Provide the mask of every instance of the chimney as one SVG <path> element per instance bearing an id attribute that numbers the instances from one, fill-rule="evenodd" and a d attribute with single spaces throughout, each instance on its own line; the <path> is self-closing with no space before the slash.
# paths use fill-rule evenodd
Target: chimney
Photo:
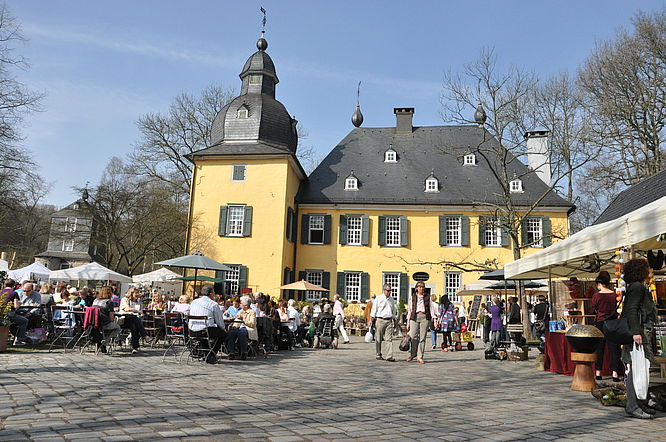
<path id="1" fill-rule="evenodd" d="M 394 108 L 394 113 L 396 116 L 396 134 L 411 134 L 413 129 L 412 122 L 414 112 L 414 108 Z"/>
<path id="2" fill-rule="evenodd" d="M 524 134 L 527 144 L 526 148 L 527 152 L 527 159 L 528 165 L 546 185 L 551 186 L 551 174 L 550 155 L 548 145 L 548 130 L 533 130 L 527 132 Z"/>

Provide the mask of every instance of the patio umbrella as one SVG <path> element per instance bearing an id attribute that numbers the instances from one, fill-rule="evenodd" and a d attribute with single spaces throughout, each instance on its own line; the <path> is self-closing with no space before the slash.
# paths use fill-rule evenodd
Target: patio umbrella
<path id="1" fill-rule="evenodd" d="M 329 290 L 320 286 L 312 284 L 304 280 L 299 281 L 295 282 L 281 286 L 280 285 L 280 289 L 285 290 L 308 291 L 324 291 L 328 292 Z"/>
<path id="2" fill-rule="evenodd" d="M 490 285 L 489 288 L 494 289 L 517 289 L 516 284 L 514 280 L 504 280 L 506 281 L 501 281 Z M 546 286 L 546 284 L 541 283 L 533 281 L 528 280 L 523 282 L 523 288 L 538 288 Z"/>
<path id="3" fill-rule="evenodd" d="M 200 281 L 213 282 L 218 283 L 225 282 L 225 279 L 220 278 L 216 278 L 203 275 L 200 275 L 196 276 L 187 276 L 175 278 L 175 279 L 179 280 L 188 281 Z"/>
<path id="4" fill-rule="evenodd" d="M 113 271 L 103 266 L 96 262 L 93 262 L 83 265 L 71 268 L 54 271 L 50 273 L 49 278 L 52 280 L 63 280 L 61 281 L 74 280 L 80 281 L 87 280 L 97 280 L 106 281 L 108 280 L 120 282 L 132 282 L 132 278 Z"/>
<path id="5" fill-rule="evenodd" d="M 171 266 L 194 269 L 195 273 L 194 277 L 195 291 L 196 293 L 196 288 L 197 274 L 199 269 L 206 270 L 229 271 L 234 270 L 229 267 L 212 259 L 207 257 L 200 252 L 198 251 L 191 254 L 155 263 L 157 265 Z"/>
<path id="6" fill-rule="evenodd" d="M 481 280 L 504 280 L 504 269 L 502 268 L 503 269 L 499 269 L 485 273 L 478 278 Z"/>
<path id="7" fill-rule="evenodd" d="M 165 268 L 160 268 L 160 269 L 150 272 L 138 275 L 134 275 L 132 279 L 134 283 L 142 283 L 163 282 L 172 281 L 179 277 L 180 275 Z"/>

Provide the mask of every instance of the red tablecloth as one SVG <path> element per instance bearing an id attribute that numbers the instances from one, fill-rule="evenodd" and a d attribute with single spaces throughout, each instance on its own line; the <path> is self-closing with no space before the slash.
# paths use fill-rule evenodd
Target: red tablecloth
<path id="1" fill-rule="evenodd" d="M 571 348 L 567 341 L 564 333 L 546 332 L 546 337 L 544 357 L 544 370 L 560 374 L 564 374 L 569 376 L 573 375 L 575 368 L 575 363 L 571 361 L 570 355 L 571 353 Z M 604 354 L 603 366 L 601 371 L 603 376 L 611 376 L 612 372 L 611 368 L 610 353 L 607 348 Z M 623 375 L 623 367 L 620 363 L 620 375 Z"/>

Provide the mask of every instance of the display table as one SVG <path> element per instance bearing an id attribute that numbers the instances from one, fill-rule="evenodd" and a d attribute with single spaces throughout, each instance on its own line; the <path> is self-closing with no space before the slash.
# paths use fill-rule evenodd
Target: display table
<path id="1" fill-rule="evenodd" d="M 566 339 L 564 331 L 560 332 L 546 332 L 546 338 L 544 356 L 544 370 L 560 374 L 564 374 L 569 376 L 573 375 L 576 367 L 575 363 L 571 360 L 571 348 Z M 611 376 L 612 372 L 611 368 L 610 353 L 607 348 L 604 354 L 603 365 L 601 371 L 603 376 Z M 621 363 L 619 375 L 624 374 L 624 369 Z"/>

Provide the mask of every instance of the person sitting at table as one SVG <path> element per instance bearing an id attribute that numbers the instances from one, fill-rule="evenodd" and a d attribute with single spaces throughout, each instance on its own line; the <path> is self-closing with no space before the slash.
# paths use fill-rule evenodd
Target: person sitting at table
<path id="1" fill-rule="evenodd" d="M 67 284 L 64 282 L 58 282 L 56 285 L 53 296 L 54 300 L 57 304 L 62 303 L 62 292 L 67 290 Z"/>
<path id="2" fill-rule="evenodd" d="M 179 297 L 178 303 L 177 303 L 172 307 L 171 312 L 174 313 L 182 313 L 186 314 L 189 313 L 190 309 L 190 301 L 189 296 L 188 296 L 184 294 Z"/>
<path id="3" fill-rule="evenodd" d="M 95 297 L 91 292 L 91 291 L 88 287 L 84 287 L 79 290 L 79 294 L 81 299 L 80 304 L 83 306 L 88 307 L 92 306 L 93 303 L 96 298 Z"/>
<path id="4" fill-rule="evenodd" d="M 4 282 L 4 287 L 2 291 L 0 291 L 0 299 L 9 305 L 9 312 L 8 317 L 11 324 L 17 327 L 16 337 L 15 335 L 14 345 L 25 345 L 30 342 L 29 338 L 26 336 L 26 332 L 28 324 L 28 319 L 23 316 L 18 314 L 16 311 L 21 305 L 19 297 L 15 290 L 16 282 L 12 279 L 6 279 Z"/>
<path id="5" fill-rule="evenodd" d="M 227 341 L 227 346 L 228 356 L 230 360 L 235 359 L 236 340 L 238 341 L 241 360 L 246 360 L 248 351 L 248 340 L 257 341 L 258 335 L 256 325 L 256 314 L 251 308 L 251 298 L 247 295 L 240 297 L 240 304 L 241 308 L 236 314 L 228 330 Z"/>
<path id="6" fill-rule="evenodd" d="M 113 341 L 120 332 L 121 328 L 119 324 L 114 321 L 114 306 L 111 300 L 112 292 L 111 288 L 108 286 L 103 286 L 96 298 L 93 302 L 92 307 L 98 308 L 99 312 L 99 329 L 103 332 L 107 333 L 106 340 L 97 341 L 98 349 L 103 353 L 107 352 L 105 344 Z"/>
<path id="7" fill-rule="evenodd" d="M 20 301 L 22 306 L 32 306 L 39 307 L 41 304 L 41 295 L 37 292 L 33 290 L 34 286 L 32 282 L 27 282 L 23 284 L 23 293 L 21 294 Z"/>
<path id="8" fill-rule="evenodd" d="M 208 335 L 213 341 L 212 353 L 207 356 L 206 362 L 214 365 L 217 361 L 217 355 L 222 344 L 226 337 L 226 329 L 224 319 L 217 303 L 212 299 L 215 295 L 213 285 L 204 285 L 199 292 L 201 296 L 193 301 L 190 306 L 190 316 L 206 316 L 207 320 L 194 320 L 190 319 L 188 326 L 193 335 L 197 337 L 197 332 L 201 332 L 207 327 Z M 203 344 L 208 346 L 208 343 Z"/>
<path id="9" fill-rule="evenodd" d="M 224 318 L 227 319 L 231 319 L 235 317 L 237 313 L 241 310 L 240 300 L 240 296 L 235 296 L 232 300 L 232 305 L 228 306 L 225 311 L 224 314 Z"/>
<path id="10" fill-rule="evenodd" d="M 279 327 L 280 332 L 286 335 L 288 342 L 293 343 L 295 342 L 294 330 L 292 330 L 293 322 L 291 319 L 289 312 L 289 307 L 287 301 L 281 301 L 277 312 L 279 317 Z"/>
<path id="11" fill-rule="evenodd" d="M 297 302 L 293 299 L 289 299 L 287 303 L 288 307 L 287 311 L 288 311 L 290 321 L 289 328 L 291 330 L 295 337 L 296 342 L 295 346 L 300 348 L 301 347 L 306 334 L 307 330 L 301 320 L 301 317 L 297 307 Z"/>
<path id="12" fill-rule="evenodd" d="M 140 292 L 137 288 L 130 288 L 123 299 L 121 300 L 119 312 L 124 314 L 124 320 L 122 328 L 131 330 L 131 339 L 132 353 L 135 354 L 140 351 L 140 339 L 145 337 L 147 333 L 144 327 L 141 315 L 143 308 L 140 297 L 141 297 Z"/>
<path id="13" fill-rule="evenodd" d="M 155 289 L 151 295 L 151 301 L 148 305 L 147 310 L 166 310 L 167 306 L 163 296 Z"/>

